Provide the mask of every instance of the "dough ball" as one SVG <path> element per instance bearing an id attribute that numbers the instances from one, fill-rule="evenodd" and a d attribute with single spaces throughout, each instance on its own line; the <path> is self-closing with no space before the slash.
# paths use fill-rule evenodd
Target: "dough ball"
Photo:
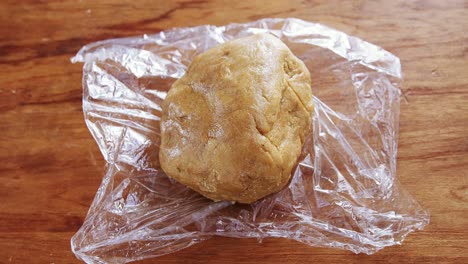
<path id="1" fill-rule="evenodd" d="M 163 105 L 161 128 L 160 164 L 165 173 L 174 179 L 213 200 L 225 200 L 243 203 L 251 203 L 283 188 L 289 181 L 292 170 L 300 156 L 305 137 L 310 132 L 313 107 L 310 74 L 302 61 L 297 58 L 282 41 L 270 34 L 258 34 L 228 42 L 213 48 L 195 57 L 184 76 L 175 82 L 169 91 Z"/>

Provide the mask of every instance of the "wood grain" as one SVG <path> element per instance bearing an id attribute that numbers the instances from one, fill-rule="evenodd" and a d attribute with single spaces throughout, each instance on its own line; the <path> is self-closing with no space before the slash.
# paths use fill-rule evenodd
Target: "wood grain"
<path id="1" fill-rule="evenodd" d="M 232 22 L 245 22 L 265 17 L 296 17 L 325 24 L 383 47 L 401 58 L 405 80 L 403 90 L 406 102 L 402 104 L 398 167 L 398 177 L 402 184 L 431 214 L 431 222 L 425 230 L 411 234 L 402 245 L 385 249 L 369 257 L 332 249 L 313 248 L 287 240 L 267 239 L 261 244 L 248 239 L 215 238 L 177 253 L 141 263 L 337 263 L 343 262 L 468 263 L 468 13 L 467 1 L 297 1 L 137 1 L 33 1 L 7 1 L 0 2 L 0 129 L 2 136 L 0 147 L 0 263 L 79 263 L 70 250 L 70 238 L 81 224 L 101 180 L 104 162 L 84 123 L 81 107 L 81 65 L 70 64 L 69 59 L 82 45 L 96 40 L 157 32 L 168 28 L 210 24 L 220 25 Z"/>

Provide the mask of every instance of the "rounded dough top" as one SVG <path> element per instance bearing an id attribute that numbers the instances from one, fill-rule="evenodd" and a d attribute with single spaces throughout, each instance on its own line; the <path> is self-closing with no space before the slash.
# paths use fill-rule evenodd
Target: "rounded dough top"
<path id="1" fill-rule="evenodd" d="M 162 169 L 172 178 L 213 200 L 226 200 L 244 203 L 251 203 L 283 188 L 289 181 L 292 170 L 300 156 L 305 137 L 310 131 L 313 108 L 310 75 L 303 62 L 293 55 L 287 46 L 277 38 L 269 34 L 258 34 L 227 42 L 211 49 L 195 57 L 184 76 L 172 85 L 163 104 L 163 113 L 161 123 L 161 144 L 159 156 Z"/>

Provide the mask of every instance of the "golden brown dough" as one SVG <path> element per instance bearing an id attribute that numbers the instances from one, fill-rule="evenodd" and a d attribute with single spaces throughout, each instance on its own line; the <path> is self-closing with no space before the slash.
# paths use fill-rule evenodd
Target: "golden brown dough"
<path id="1" fill-rule="evenodd" d="M 211 49 L 195 58 L 184 76 L 175 82 L 168 93 L 163 105 L 163 112 L 161 126 L 161 146 L 159 155 L 162 169 L 172 178 L 213 200 L 226 200 L 244 203 L 251 203 L 283 188 L 289 181 L 291 172 L 299 157 L 306 134 L 310 131 L 313 107 L 309 73 L 303 62 L 293 55 L 286 45 L 277 38 L 269 34 L 258 34 L 228 42 Z"/>

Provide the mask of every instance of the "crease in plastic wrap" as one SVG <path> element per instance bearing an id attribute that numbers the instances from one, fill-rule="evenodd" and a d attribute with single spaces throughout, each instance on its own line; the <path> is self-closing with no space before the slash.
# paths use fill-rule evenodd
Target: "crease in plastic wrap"
<path id="1" fill-rule="evenodd" d="M 84 62 L 83 77 L 83 109 L 86 123 L 107 162 L 106 172 L 83 225 L 71 240 L 72 249 L 77 257 L 88 263 L 122 263 L 171 253 L 198 243 L 215 235 L 242 238 L 258 238 L 277 237 L 295 240 L 311 246 L 338 248 L 360 253 L 371 254 L 385 247 L 400 244 L 410 232 L 424 227 L 429 222 L 429 215 L 399 184 L 396 178 L 396 163 L 400 99 L 401 67 L 398 58 L 379 47 L 325 26 L 297 19 L 264 19 L 249 23 L 174 29 L 153 35 L 101 41 L 84 46 L 71 62 Z M 315 107 L 313 119 L 313 132 L 308 136 L 300 162 L 294 171 L 290 183 L 281 191 L 249 205 L 234 205 L 229 202 L 213 202 L 169 178 L 161 170 L 158 163 L 160 105 L 172 83 L 184 74 L 194 56 L 226 41 L 260 32 L 269 32 L 280 38 L 306 65 L 311 73 Z"/>

